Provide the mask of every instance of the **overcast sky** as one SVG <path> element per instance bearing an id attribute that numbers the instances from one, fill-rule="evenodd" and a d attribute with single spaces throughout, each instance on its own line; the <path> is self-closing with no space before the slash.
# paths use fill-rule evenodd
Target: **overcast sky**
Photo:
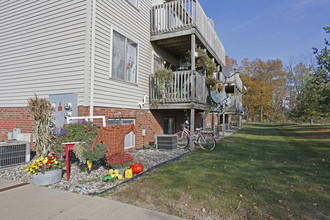
<path id="1" fill-rule="evenodd" d="M 240 61 L 244 58 L 251 60 L 255 58 L 260 58 L 264 60 L 280 58 L 287 65 L 290 56 L 311 56 L 313 47 L 324 48 L 324 38 L 330 39 L 330 34 L 326 34 L 322 28 L 325 26 L 330 26 L 330 0 L 199 0 L 207 16 L 214 20 L 215 30 L 225 48 L 227 55 Z"/>

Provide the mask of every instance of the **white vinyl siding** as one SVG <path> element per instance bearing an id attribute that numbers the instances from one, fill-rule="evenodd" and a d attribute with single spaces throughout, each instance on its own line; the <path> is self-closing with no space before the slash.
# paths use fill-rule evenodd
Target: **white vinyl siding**
<path id="1" fill-rule="evenodd" d="M 98 0 L 96 7 L 95 55 L 94 102 L 94 106 L 99 106 L 123 108 L 132 108 L 137 109 L 144 96 L 149 94 L 149 76 L 152 70 L 151 62 L 152 60 L 152 50 L 150 40 L 150 15 L 151 1 L 139 1 L 139 11 L 126 1 L 116 1 Z M 116 31 L 125 37 L 138 45 L 137 71 L 136 76 L 135 83 L 133 83 L 121 80 L 117 80 L 110 76 L 111 69 L 112 49 L 112 30 Z"/>
<path id="2" fill-rule="evenodd" d="M 137 8 L 138 6 L 138 0 L 126 0 L 129 2 Z"/>
<path id="3" fill-rule="evenodd" d="M 47 0 L 31 1 L 26 1 L 12 0 L 10 1 L 0 1 L 0 77 L 1 81 L 0 94 L 0 107 L 26 106 L 28 98 L 33 97 L 35 93 L 41 97 L 48 97 L 49 94 L 64 93 L 78 93 L 78 102 L 82 105 L 84 98 L 84 82 L 86 69 L 85 62 L 87 56 L 85 52 L 86 42 L 86 0 L 60 1 L 51 1 Z"/>

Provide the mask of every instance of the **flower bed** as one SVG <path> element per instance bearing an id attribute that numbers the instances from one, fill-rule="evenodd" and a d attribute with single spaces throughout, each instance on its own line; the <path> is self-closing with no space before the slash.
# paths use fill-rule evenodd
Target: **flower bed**
<path id="1" fill-rule="evenodd" d="M 68 182 L 64 174 L 61 181 L 57 183 L 50 185 L 45 187 L 51 188 L 82 194 L 98 193 L 111 188 L 121 183 L 121 181 L 111 182 L 102 182 L 101 179 L 107 174 L 109 169 L 105 166 L 101 166 L 100 163 L 96 164 L 91 173 L 89 174 L 83 169 L 87 169 L 87 167 L 80 167 L 78 161 L 73 161 L 71 165 L 71 172 L 70 179 Z M 145 149 L 141 150 L 135 150 L 128 153 L 134 158 L 134 162 L 141 162 L 144 167 L 144 172 L 153 167 L 157 165 L 170 160 L 183 154 L 189 151 L 184 149 L 179 149 L 168 151 L 161 151 L 153 149 Z M 30 174 L 24 172 L 26 165 L 21 165 L 12 168 L 4 170 L 0 170 L 0 178 L 1 178 L 23 182 L 32 183 L 32 178 Z"/>

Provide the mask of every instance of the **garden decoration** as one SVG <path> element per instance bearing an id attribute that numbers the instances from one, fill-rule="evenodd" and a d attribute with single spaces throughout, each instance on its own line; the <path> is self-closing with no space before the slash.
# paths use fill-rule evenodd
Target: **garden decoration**
<path id="1" fill-rule="evenodd" d="M 130 167 L 132 170 L 133 174 L 137 174 L 143 171 L 144 168 L 142 163 L 136 163 L 130 166 Z"/>
<path id="2" fill-rule="evenodd" d="M 93 163 L 93 161 L 87 160 L 87 164 L 89 171 L 90 172 L 91 172 L 91 168 Z"/>
<path id="3" fill-rule="evenodd" d="M 117 178 L 118 180 L 122 180 L 123 178 L 123 176 L 119 174 L 119 171 L 117 170 L 110 169 L 107 176 L 103 177 L 102 180 L 106 182 L 110 180 L 113 180 Z"/>
<path id="4" fill-rule="evenodd" d="M 132 131 L 136 134 L 136 129 L 133 123 L 131 124 L 125 125 L 121 125 L 106 127 L 101 127 L 93 144 L 90 150 L 93 151 L 95 145 L 101 143 L 108 145 L 108 150 L 106 154 L 106 158 L 108 162 L 109 161 L 112 155 L 125 152 L 124 151 L 124 144 L 125 136 Z"/>
<path id="5" fill-rule="evenodd" d="M 132 178 L 133 177 L 133 173 L 131 168 L 127 168 L 125 171 L 125 178 Z"/>
<path id="6" fill-rule="evenodd" d="M 34 98 L 28 98 L 28 104 L 27 109 L 34 119 L 35 120 L 35 124 L 33 128 L 33 134 L 35 138 L 36 156 L 37 159 L 43 158 L 49 154 L 54 144 L 52 136 L 50 134 L 50 128 L 53 123 L 53 118 L 52 116 L 54 112 L 51 103 L 47 99 L 43 98 L 38 98 L 36 94 Z"/>
<path id="7" fill-rule="evenodd" d="M 107 181 L 114 179 L 109 175 L 105 176 L 102 178 L 102 181 L 107 182 L 109 182 Z"/>
<path id="8" fill-rule="evenodd" d="M 90 173 L 92 166 L 93 162 L 100 160 L 105 154 L 108 148 L 108 146 L 104 144 L 100 143 L 94 146 L 94 150 L 92 151 L 89 150 L 92 142 L 88 141 L 87 142 L 81 143 L 76 144 L 73 149 L 74 152 L 76 156 L 81 163 L 86 163 Z"/>
<path id="9" fill-rule="evenodd" d="M 116 169 L 124 168 L 128 167 L 133 164 L 134 158 L 128 153 L 127 153 L 123 152 L 125 153 L 115 154 L 110 157 L 111 158 L 106 160 L 107 165 L 111 167 L 112 168 L 118 168 Z"/>
<path id="10" fill-rule="evenodd" d="M 33 162 L 29 164 L 25 170 L 25 172 L 32 173 L 33 183 L 37 185 L 47 185 L 55 183 L 60 181 L 62 177 L 62 168 L 66 165 L 58 160 L 59 157 L 56 155 L 49 155 L 49 156 L 39 159 L 34 160 Z"/>

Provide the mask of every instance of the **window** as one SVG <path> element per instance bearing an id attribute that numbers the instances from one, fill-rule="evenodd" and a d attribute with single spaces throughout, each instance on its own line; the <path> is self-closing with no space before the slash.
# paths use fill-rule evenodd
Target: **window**
<path id="1" fill-rule="evenodd" d="M 137 44 L 119 33 L 115 31 L 113 31 L 112 54 L 111 77 L 131 82 L 136 83 L 137 73 Z"/>
<path id="2" fill-rule="evenodd" d="M 108 126 L 117 125 L 124 125 L 134 123 L 135 125 L 135 119 L 108 119 Z M 134 147 L 135 145 L 135 134 L 132 132 L 131 132 L 125 136 L 124 145 L 124 149 L 128 149 Z"/>
<path id="3" fill-rule="evenodd" d="M 128 2 L 129 2 L 137 8 L 138 6 L 138 0 L 128 0 Z"/>
<path id="4" fill-rule="evenodd" d="M 175 119 L 173 118 L 164 118 L 163 121 L 163 126 L 164 134 L 175 134 Z"/>

